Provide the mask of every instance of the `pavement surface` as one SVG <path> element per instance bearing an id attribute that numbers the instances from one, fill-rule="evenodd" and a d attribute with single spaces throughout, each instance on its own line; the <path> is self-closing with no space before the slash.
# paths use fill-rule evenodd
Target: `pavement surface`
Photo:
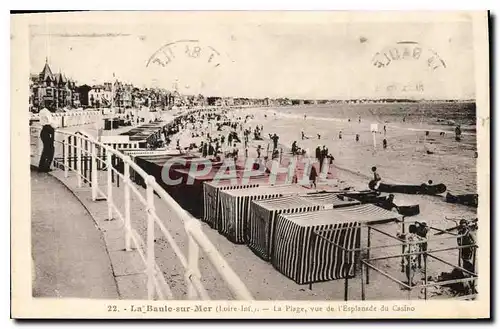
<path id="1" fill-rule="evenodd" d="M 32 239 L 32 253 L 36 271 L 36 276 L 33 287 L 33 297 L 95 298 L 114 299 L 119 298 L 117 286 L 112 270 L 109 256 L 101 233 L 96 226 L 92 218 L 77 198 L 58 180 L 50 175 L 31 170 Z"/>

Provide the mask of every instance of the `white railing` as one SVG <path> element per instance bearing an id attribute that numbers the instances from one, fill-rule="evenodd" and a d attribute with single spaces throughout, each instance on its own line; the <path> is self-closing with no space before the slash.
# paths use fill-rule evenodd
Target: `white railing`
<path id="1" fill-rule="evenodd" d="M 148 299 L 174 299 L 173 294 L 155 260 L 155 226 L 159 228 L 173 250 L 185 271 L 185 280 L 187 287 L 187 297 L 191 300 L 197 299 L 206 300 L 211 299 L 202 282 L 202 275 L 199 269 L 200 248 L 227 285 L 234 298 L 241 300 L 253 300 L 252 296 L 244 284 L 211 242 L 202 230 L 200 222 L 189 214 L 158 184 L 153 176 L 149 175 L 126 155 L 89 137 L 81 134 L 57 131 L 55 141 L 60 147 L 56 149 L 55 162 L 63 167 L 66 178 L 70 171 L 76 173 L 78 185 L 81 188 L 83 180 L 91 185 L 92 195 L 92 200 L 97 201 L 99 197 L 104 197 L 107 201 L 109 219 L 116 215 L 124 222 L 125 230 L 125 250 L 132 251 L 132 242 L 146 266 Z M 154 193 L 183 221 L 184 229 L 188 239 L 188 254 L 186 258 L 170 232 L 158 215 L 155 209 L 154 198 Z M 147 216 L 147 230 L 145 243 L 131 225 L 131 191 L 146 208 Z M 124 211 L 122 215 L 113 197 L 113 175 L 122 179 L 124 191 Z M 142 194 L 131 179 L 131 170 L 142 177 L 146 186 L 146 198 Z M 106 191 L 102 191 L 99 187 L 98 166 L 99 161 L 106 171 L 107 177 Z M 40 156 L 42 144 L 39 138 L 40 128 L 31 127 L 32 139 L 38 140 L 31 145 L 36 145 L 36 154 Z M 113 167 L 113 156 L 123 161 L 123 174 Z M 90 176 L 84 169 L 82 163 L 83 156 L 90 161 Z M 104 151 L 107 155 L 104 161 L 102 156 Z M 140 247 L 146 245 L 146 252 Z M 75 158 L 77 163 L 70 164 Z M 62 162 L 60 156 L 62 152 Z"/>

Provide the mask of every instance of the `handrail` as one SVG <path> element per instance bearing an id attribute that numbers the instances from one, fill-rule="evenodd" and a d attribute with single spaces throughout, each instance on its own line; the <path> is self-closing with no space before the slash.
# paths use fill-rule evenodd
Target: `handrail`
<path id="1" fill-rule="evenodd" d="M 56 142 L 61 143 L 65 152 L 62 163 L 66 178 L 69 170 L 89 181 L 83 174 L 81 162 L 79 162 L 76 168 L 71 168 L 68 155 L 70 148 L 79 153 L 77 158 L 81 161 L 81 155 L 84 151 L 91 157 L 92 165 L 92 176 L 91 180 L 93 200 L 101 193 L 108 201 L 108 215 L 111 220 L 113 214 L 117 214 L 119 219 L 125 222 L 126 232 L 125 238 L 127 247 L 132 240 L 146 265 L 148 296 L 152 300 L 157 295 L 160 299 L 165 296 L 160 286 L 157 278 L 158 274 L 166 290 L 167 297 L 173 297 L 170 289 L 154 258 L 154 226 L 157 224 L 184 268 L 188 290 L 187 294 L 189 299 L 206 299 L 210 298 L 202 282 L 198 264 L 200 248 L 226 283 L 235 298 L 243 300 L 253 300 L 252 294 L 211 242 L 203 231 L 200 222 L 188 213 L 156 182 L 155 178 L 147 173 L 126 155 L 102 143 L 87 135 L 59 130 L 55 133 L 64 136 L 64 140 L 56 140 Z M 154 192 L 173 210 L 184 225 L 188 240 L 188 258 L 184 255 L 171 234 L 156 212 L 154 204 Z M 147 207 L 147 237 L 146 244 L 130 225 L 129 211 L 130 207 L 130 189 L 139 196 L 139 201 Z M 114 172 L 124 181 L 125 191 L 125 215 L 120 211 L 113 200 L 111 176 Z M 107 153 L 107 194 L 99 188 L 96 165 L 100 159 L 96 153 L 97 147 Z M 137 187 L 130 179 L 130 169 L 134 170 L 146 182 L 146 199 L 139 191 Z M 126 174 L 122 174 L 112 166 L 111 156 L 115 156 L 123 162 Z M 83 141 L 90 143 L 90 150 L 82 148 Z M 71 136 L 75 139 L 75 145 L 69 144 L 67 139 Z M 142 252 L 140 242 L 146 247 L 147 253 Z M 30 127 L 35 131 L 39 132 L 40 128 L 36 127 Z"/>

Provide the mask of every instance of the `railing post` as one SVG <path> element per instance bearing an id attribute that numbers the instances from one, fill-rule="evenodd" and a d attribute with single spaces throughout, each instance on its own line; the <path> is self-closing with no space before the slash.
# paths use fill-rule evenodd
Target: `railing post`
<path id="1" fill-rule="evenodd" d="M 63 159 L 64 175 L 66 179 L 68 177 L 69 155 L 70 145 L 69 140 L 67 143 L 65 138 L 63 138 L 63 147 L 65 150 L 65 152 L 63 154 Z"/>
<path id="2" fill-rule="evenodd" d="M 365 278 L 365 265 L 363 261 L 361 260 L 360 264 L 361 270 L 361 299 L 363 302 L 366 298 L 366 292 L 365 283 L 366 285 Z"/>
<path id="3" fill-rule="evenodd" d="M 147 189 L 147 221 L 148 219 L 147 228 L 147 270 L 146 268 L 148 278 L 147 283 L 147 287 L 148 299 L 151 300 L 154 298 L 154 279 L 155 271 L 154 238 L 154 221 L 153 212 L 155 211 L 154 202 L 154 196 L 153 183 L 155 182 L 155 178 L 149 174 L 146 179 Z"/>
<path id="4" fill-rule="evenodd" d="M 187 234 L 188 240 L 188 265 L 185 279 L 188 289 L 187 295 L 189 300 L 194 300 L 198 298 L 198 294 L 193 283 L 192 282 L 191 277 L 194 276 L 199 278 L 201 275 L 198 262 L 199 260 L 199 246 L 192 236 L 191 231 L 196 229 L 197 230 L 201 230 L 200 222 L 196 220 L 191 218 L 185 222 L 185 229 Z"/>
<path id="5" fill-rule="evenodd" d="M 125 192 L 124 190 L 125 200 L 125 250 L 130 252 L 131 248 L 131 235 L 130 212 L 130 166 L 129 164 L 131 160 L 129 156 L 125 156 L 123 160 L 124 166 L 124 186 Z"/>
<path id="6" fill-rule="evenodd" d="M 82 184 L 82 176 L 83 172 L 82 167 L 82 160 L 83 144 L 83 140 L 81 137 L 77 137 L 77 150 L 76 148 L 77 158 L 76 168 L 77 176 L 77 183 L 79 188 L 81 188 Z"/>
<path id="7" fill-rule="evenodd" d="M 111 153 L 110 156 L 108 156 L 106 160 L 107 166 L 107 194 L 108 214 L 108 219 L 110 222 L 113 218 L 113 195 L 112 174 L 112 166 Z"/>
<path id="8" fill-rule="evenodd" d="M 371 227 L 369 226 L 368 225 L 367 243 L 367 251 L 366 255 L 368 263 L 370 261 L 370 257 L 371 239 Z M 370 283 L 369 272 L 369 268 L 370 267 L 366 266 L 366 284 L 368 284 Z"/>
<path id="9" fill-rule="evenodd" d="M 92 173 L 91 171 L 92 179 L 91 177 L 92 185 L 92 201 L 96 201 L 97 199 L 98 186 L 97 167 L 97 162 L 98 164 L 97 157 L 97 152 L 96 147 L 97 149 L 97 144 L 93 142 L 91 142 L 92 155 L 91 164 L 92 168 L 91 169 Z"/>

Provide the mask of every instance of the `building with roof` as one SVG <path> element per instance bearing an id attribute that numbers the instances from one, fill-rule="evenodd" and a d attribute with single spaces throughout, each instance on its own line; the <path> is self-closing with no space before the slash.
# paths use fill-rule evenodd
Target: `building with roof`
<path id="1" fill-rule="evenodd" d="M 89 102 L 90 106 L 98 108 L 103 107 L 110 107 L 112 102 L 112 90 L 111 83 L 107 82 L 102 85 L 93 85 L 91 90 L 89 92 Z"/>
<path id="2" fill-rule="evenodd" d="M 66 107 L 79 107 L 80 103 L 79 94 L 76 89 L 76 83 L 72 79 L 68 79 L 64 74 L 60 73 L 54 74 L 48 63 L 47 59 L 42 71 L 38 75 L 34 74 L 30 75 L 30 107 L 40 109 L 44 107 L 52 111 Z"/>

